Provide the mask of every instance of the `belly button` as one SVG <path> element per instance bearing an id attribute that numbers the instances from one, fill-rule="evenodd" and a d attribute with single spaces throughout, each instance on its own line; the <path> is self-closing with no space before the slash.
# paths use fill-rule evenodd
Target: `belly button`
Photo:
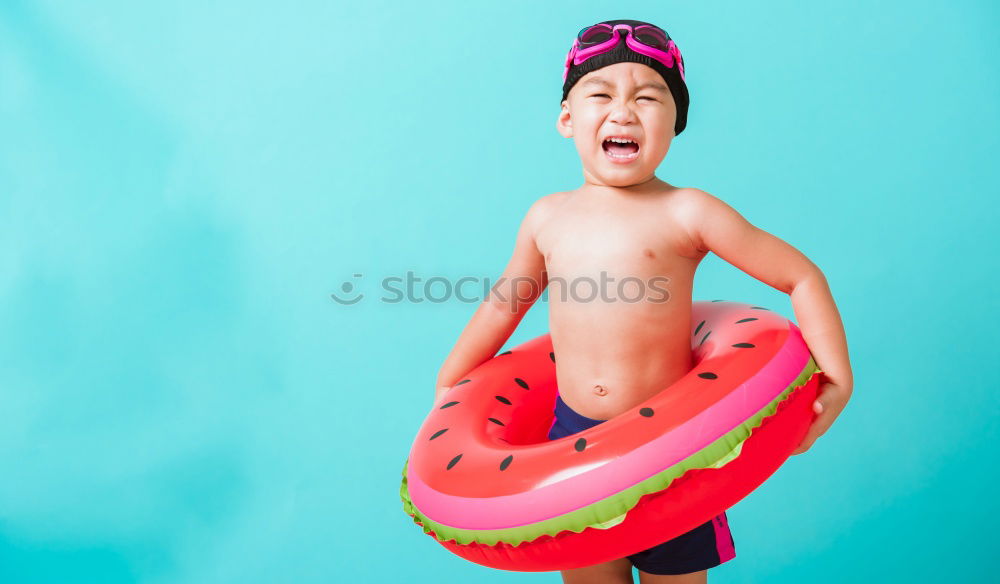
<path id="1" fill-rule="evenodd" d="M 606 388 L 601 385 L 595 385 L 594 390 L 595 393 L 602 396 L 607 394 L 608 393 Z"/>

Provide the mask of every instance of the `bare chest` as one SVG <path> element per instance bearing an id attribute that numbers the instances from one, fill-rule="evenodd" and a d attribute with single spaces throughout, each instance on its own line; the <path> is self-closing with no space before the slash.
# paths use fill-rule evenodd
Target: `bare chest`
<path id="1" fill-rule="evenodd" d="M 546 270 L 550 277 L 598 276 L 602 273 L 618 276 L 646 276 L 684 271 L 693 267 L 705 255 L 696 249 L 686 229 L 661 206 L 641 205 L 600 206 L 596 205 L 564 205 L 558 214 L 544 223 L 536 234 L 536 243 L 545 260 Z"/>

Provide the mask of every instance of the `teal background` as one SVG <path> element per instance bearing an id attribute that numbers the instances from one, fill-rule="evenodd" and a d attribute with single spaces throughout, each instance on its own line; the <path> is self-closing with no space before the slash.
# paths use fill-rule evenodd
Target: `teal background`
<path id="1" fill-rule="evenodd" d="M 408 3 L 44 2 L 5 0 L 0 9 L 0 582 L 559 582 L 558 574 L 519 574 L 486 569 L 447 553 L 403 514 L 397 493 L 403 460 L 431 402 L 436 372 L 476 307 L 471 302 L 380 303 L 379 280 L 389 275 L 498 277 L 511 251 L 519 221 L 534 199 L 583 182 L 576 151 L 555 129 L 564 57 L 579 27 L 610 18 L 639 18 L 665 26 L 684 53 L 692 102 L 688 128 L 674 143 L 657 176 L 675 184 L 701 187 L 730 203 L 750 220 L 805 252 L 827 275 L 847 329 L 856 383 L 854 397 L 831 431 L 728 512 L 738 557 L 709 573 L 718 582 L 981 582 L 994 577 L 999 395 L 996 384 L 998 132 L 998 8 L 992 2 L 633 2 L 624 10 L 600 2 Z M 711 255 L 697 275 L 695 298 L 749 301 L 794 317 L 788 298 Z M 545 332 L 548 309 L 540 303 L 525 319 L 508 346 Z M 366 297 L 351 307 L 331 301 L 346 281 Z M 502 29 L 503 43 L 483 45 Z"/>

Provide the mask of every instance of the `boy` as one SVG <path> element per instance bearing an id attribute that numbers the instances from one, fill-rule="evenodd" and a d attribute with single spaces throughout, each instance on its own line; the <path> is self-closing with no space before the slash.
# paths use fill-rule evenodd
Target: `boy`
<path id="1" fill-rule="evenodd" d="M 814 410 L 819 415 L 794 455 L 806 451 L 843 410 L 854 387 L 843 327 L 824 275 L 808 258 L 784 241 L 751 225 L 726 203 L 699 189 L 672 186 L 653 175 L 673 140 L 686 126 L 688 98 L 680 52 L 663 29 L 636 20 L 613 20 L 582 29 L 567 59 L 558 132 L 573 139 L 582 162 L 585 182 L 577 189 L 541 197 L 527 212 L 517 236 L 513 254 L 499 282 L 473 316 L 437 375 L 436 403 L 467 372 L 495 355 L 545 287 L 550 289 L 550 333 L 555 354 L 558 397 L 550 440 L 572 434 L 626 411 L 678 380 L 692 368 L 689 336 L 694 272 L 707 253 L 711 251 L 755 278 L 790 295 L 798 324 L 824 378 Z M 632 582 L 632 565 L 636 566 L 642 584 L 707 582 L 707 570 L 736 556 L 725 513 L 689 532 L 644 551 L 610 562 L 561 572 L 566 584 Z"/>

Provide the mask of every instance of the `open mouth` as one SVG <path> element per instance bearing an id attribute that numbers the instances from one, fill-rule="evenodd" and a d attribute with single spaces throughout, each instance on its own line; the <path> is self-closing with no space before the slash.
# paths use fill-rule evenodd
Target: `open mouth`
<path id="1" fill-rule="evenodd" d="M 614 161 L 620 161 L 625 162 L 637 158 L 639 150 L 639 144 L 632 138 L 613 136 L 603 140 L 602 147 L 607 156 Z"/>

